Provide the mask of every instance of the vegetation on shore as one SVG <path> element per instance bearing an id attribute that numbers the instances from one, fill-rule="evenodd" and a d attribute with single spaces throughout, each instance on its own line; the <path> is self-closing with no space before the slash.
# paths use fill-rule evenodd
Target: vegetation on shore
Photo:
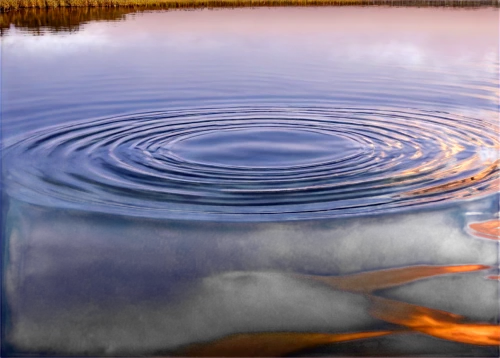
<path id="1" fill-rule="evenodd" d="M 124 19 L 127 14 L 153 10 L 203 7 L 207 8 L 226 7 L 288 6 L 355 5 L 416 6 L 478 7 L 483 6 L 498 6 L 499 0 L 0 0 L 0 37 L 8 33 L 11 26 L 29 31 L 33 33 L 42 33 L 46 30 L 56 32 L 62 31 L 66 32 L 78 31 L 82 24 L 92 21 L 111 21 Z"/>
<path id="2" fill-rule="evenodd" d="M 160 8 L 167 9 L 174 8 L 209 7 L 243 7 L 266 6 L 310 6 L 333 5 L 382 5 L 405 6 L 457 6 L 461 7 L 472 6 L 498 6 L 500 0 L 0 0 L 0 12 L 4 12 L 12 10 L 31 8 L 36 8 L 40 9 L 47 8 L 74 7 L 121 7 Z"/>

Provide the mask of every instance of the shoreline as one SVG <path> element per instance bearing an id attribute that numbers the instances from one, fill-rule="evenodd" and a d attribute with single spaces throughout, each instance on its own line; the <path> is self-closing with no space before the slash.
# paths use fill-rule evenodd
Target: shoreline
<path id="1" fill-rule="evenodd" d="M 0 13 L 4 13 L 19 10 L 30 10 L 86 8 L 134 8 L 138 10 L 163 10 L 184 8 L 188 9 L 201 8 L 220 8 L 253 7 L 314 6 L 405 6 L 428 7 L 480 7 L 484 6 L 495 7 L 499 7 L 500 0 L 0 0 Z"/>

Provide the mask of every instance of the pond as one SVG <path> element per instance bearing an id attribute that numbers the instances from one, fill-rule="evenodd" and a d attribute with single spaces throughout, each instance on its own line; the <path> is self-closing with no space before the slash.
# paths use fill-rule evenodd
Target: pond
<path id="1" fill-rule="evenodd" d="M 498 8 L 356 7 L 351 6 L 175 10 L 171 11 L 95 10 L 59 10 L 2 14 L 10 25 L 2 27 L 1 77 L 2 187 L 2 356 L 284 356 L 356 356 L 393 355 L 498 356 L 500 340 L 499 311 L 499 61 Z"/>

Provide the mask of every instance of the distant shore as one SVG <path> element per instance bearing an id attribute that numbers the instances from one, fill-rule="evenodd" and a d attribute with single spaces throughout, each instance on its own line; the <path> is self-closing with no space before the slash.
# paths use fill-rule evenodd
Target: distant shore
<path id="1" fill-rule="evenodd" d="M 356 5 L 363 6 L 374 5 L 397 6 L 443 6 L 456 7 L 499 6 L 500 0 L 0 0 L 0 12 L 7 12 L 12 10 L 23 9 L 65 8 L 82 7 L 131 7 L 145 9 L 198 8 L 237 7 L 278 6 L 339 6 Z"/>

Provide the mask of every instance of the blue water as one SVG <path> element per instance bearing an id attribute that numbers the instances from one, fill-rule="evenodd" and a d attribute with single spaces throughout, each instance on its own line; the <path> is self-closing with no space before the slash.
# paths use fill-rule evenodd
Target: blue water
<path id="1" fill-rule="evenodd" d="M 345 333 L 398 327 L 371 315 L 369 296 L 319 287 L 296 278 L 294 274 L 339 275 L 422 265 L 488 265 L 487 271 L 430 278 L 379 293 L 384 297 L 445 311 L 485 324 L 498 324 L 498 280 L 485 278 L 498 273 L 498 242 L 471 235 L 468 224 L 498 219 L 498 166 L 500 145 L 498 115 L 498 9 L 394 8 L 325 7 L 151 12 L 131 14 L 121 21 L 84 23 L 74 32 L 12 26 L 2 37 L 2 178 L 4 195 L 3 332 L 4 354 L 117 356 L 173 354 L 186 345 L 214 340 L 236 333 L 289 331 Z M 466 344 L 416 333 L 375 339 L 383 355 L 432 354 L 498 356 L 498 347 Z M 317 348 L 317 355 L 372 355 L 371 346 L 349 345 Z"/>

